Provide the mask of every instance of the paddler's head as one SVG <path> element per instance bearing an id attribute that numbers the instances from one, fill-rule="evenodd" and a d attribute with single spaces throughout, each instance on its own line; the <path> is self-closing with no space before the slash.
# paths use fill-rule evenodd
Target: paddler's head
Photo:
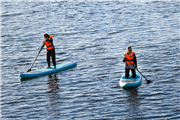
<path id="1" fill-rule="evenodd" d="M 48 34 L 44 34 L 44 38 L 45 40 L 49 39 L 50 36 Z"/>
<path id="2" fill-rule="evenodd" d="M 129 46 L 128 45 L 127 50 L 128 53 L 132 52 L 132 50 L 131 46 Z"/>

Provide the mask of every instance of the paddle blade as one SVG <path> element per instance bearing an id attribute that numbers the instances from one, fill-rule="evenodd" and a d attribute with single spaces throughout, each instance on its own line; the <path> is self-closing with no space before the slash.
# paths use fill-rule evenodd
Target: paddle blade
<path id="1" fill-rule="evenodd" d="M 30 69 L 26 72 L 30 72 L 32 70 Z"/>
<path id="2" fill-rule="evenodd" d="M 147 84 L 151 83 L 153 81 L 147 80 Z"/>

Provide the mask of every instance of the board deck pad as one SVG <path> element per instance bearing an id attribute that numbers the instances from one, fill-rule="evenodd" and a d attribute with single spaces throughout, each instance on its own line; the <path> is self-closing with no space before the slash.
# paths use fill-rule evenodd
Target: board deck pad
<path id="1" fill-rule="evenodd" d="M 50 68 L 43 68 L 36 71 L 47 71 L 54 70 L 54 68 L 53 70 L 54 66 L 50 66 Z M 72 64 L 70 63 L 64 63 L 56 65 L 56 69 L 63 67 L 65 65 Z"/>
<path id="2" fill-rule="evenodd" d="M 123 77 L 122 75 L 122 80 L 125 81 L 127 81 L 132 82 L 137 80 L 141 77 L 140 76 L 139 72 L 136 71 L 136 78 L 133 78 L 132 76 L 132 72 L 130 72 L 130 74 L 129 78 L 126 78 L 124 73 Z"/>

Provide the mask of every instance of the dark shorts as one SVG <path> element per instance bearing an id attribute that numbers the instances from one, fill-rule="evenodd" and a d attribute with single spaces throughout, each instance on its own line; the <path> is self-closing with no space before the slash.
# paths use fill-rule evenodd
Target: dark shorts
<path id="1" fill-rule="evenodd" d="M 129 71 L 130 69 L 126 68 L 125 69 L 125 77 L 128 78 L 129 78 Z M 136 76 L 135 69 L 131 69 L 132 74 L 132 77 L 135 78 L 136 78 Z"/>
<path id="2" fill-rule="evenodd" d="M 56 60 L 55 49 L 51 49 L 53 50 L 47 50 L 47 55 L 46 53 L 47 57 L 47 62 L 49 67 L 50 65 L 50 57 L 52 57 L 52 61 L 54 66 L 56 66 Z"/>

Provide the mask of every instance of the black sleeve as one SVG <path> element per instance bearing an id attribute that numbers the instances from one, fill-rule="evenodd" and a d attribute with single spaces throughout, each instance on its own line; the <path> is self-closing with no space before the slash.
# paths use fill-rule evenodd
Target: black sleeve
<path id="1" fill-rule="evenodd" d="M 49 40 L 52 44 L 53 42 L 53 40 L 52 38 Z"/>
<path id="2" fill-rule="evenodd" d="M 45 45 L 45 43 L 44 41 L 41 47 L 39 52 L 41 52 L 41 51 Z"/>
<path id="3" fill-rule="evenodd" d="M 134 59 L 135 69 L 137 66 L 137 61 L 135 53 L 134 55 Z"/>
<path id="4" fill-rule="evenodd" d="M 126 55 L 125 53 L 123 60 L 124 63 L 126 60 Z"/>

